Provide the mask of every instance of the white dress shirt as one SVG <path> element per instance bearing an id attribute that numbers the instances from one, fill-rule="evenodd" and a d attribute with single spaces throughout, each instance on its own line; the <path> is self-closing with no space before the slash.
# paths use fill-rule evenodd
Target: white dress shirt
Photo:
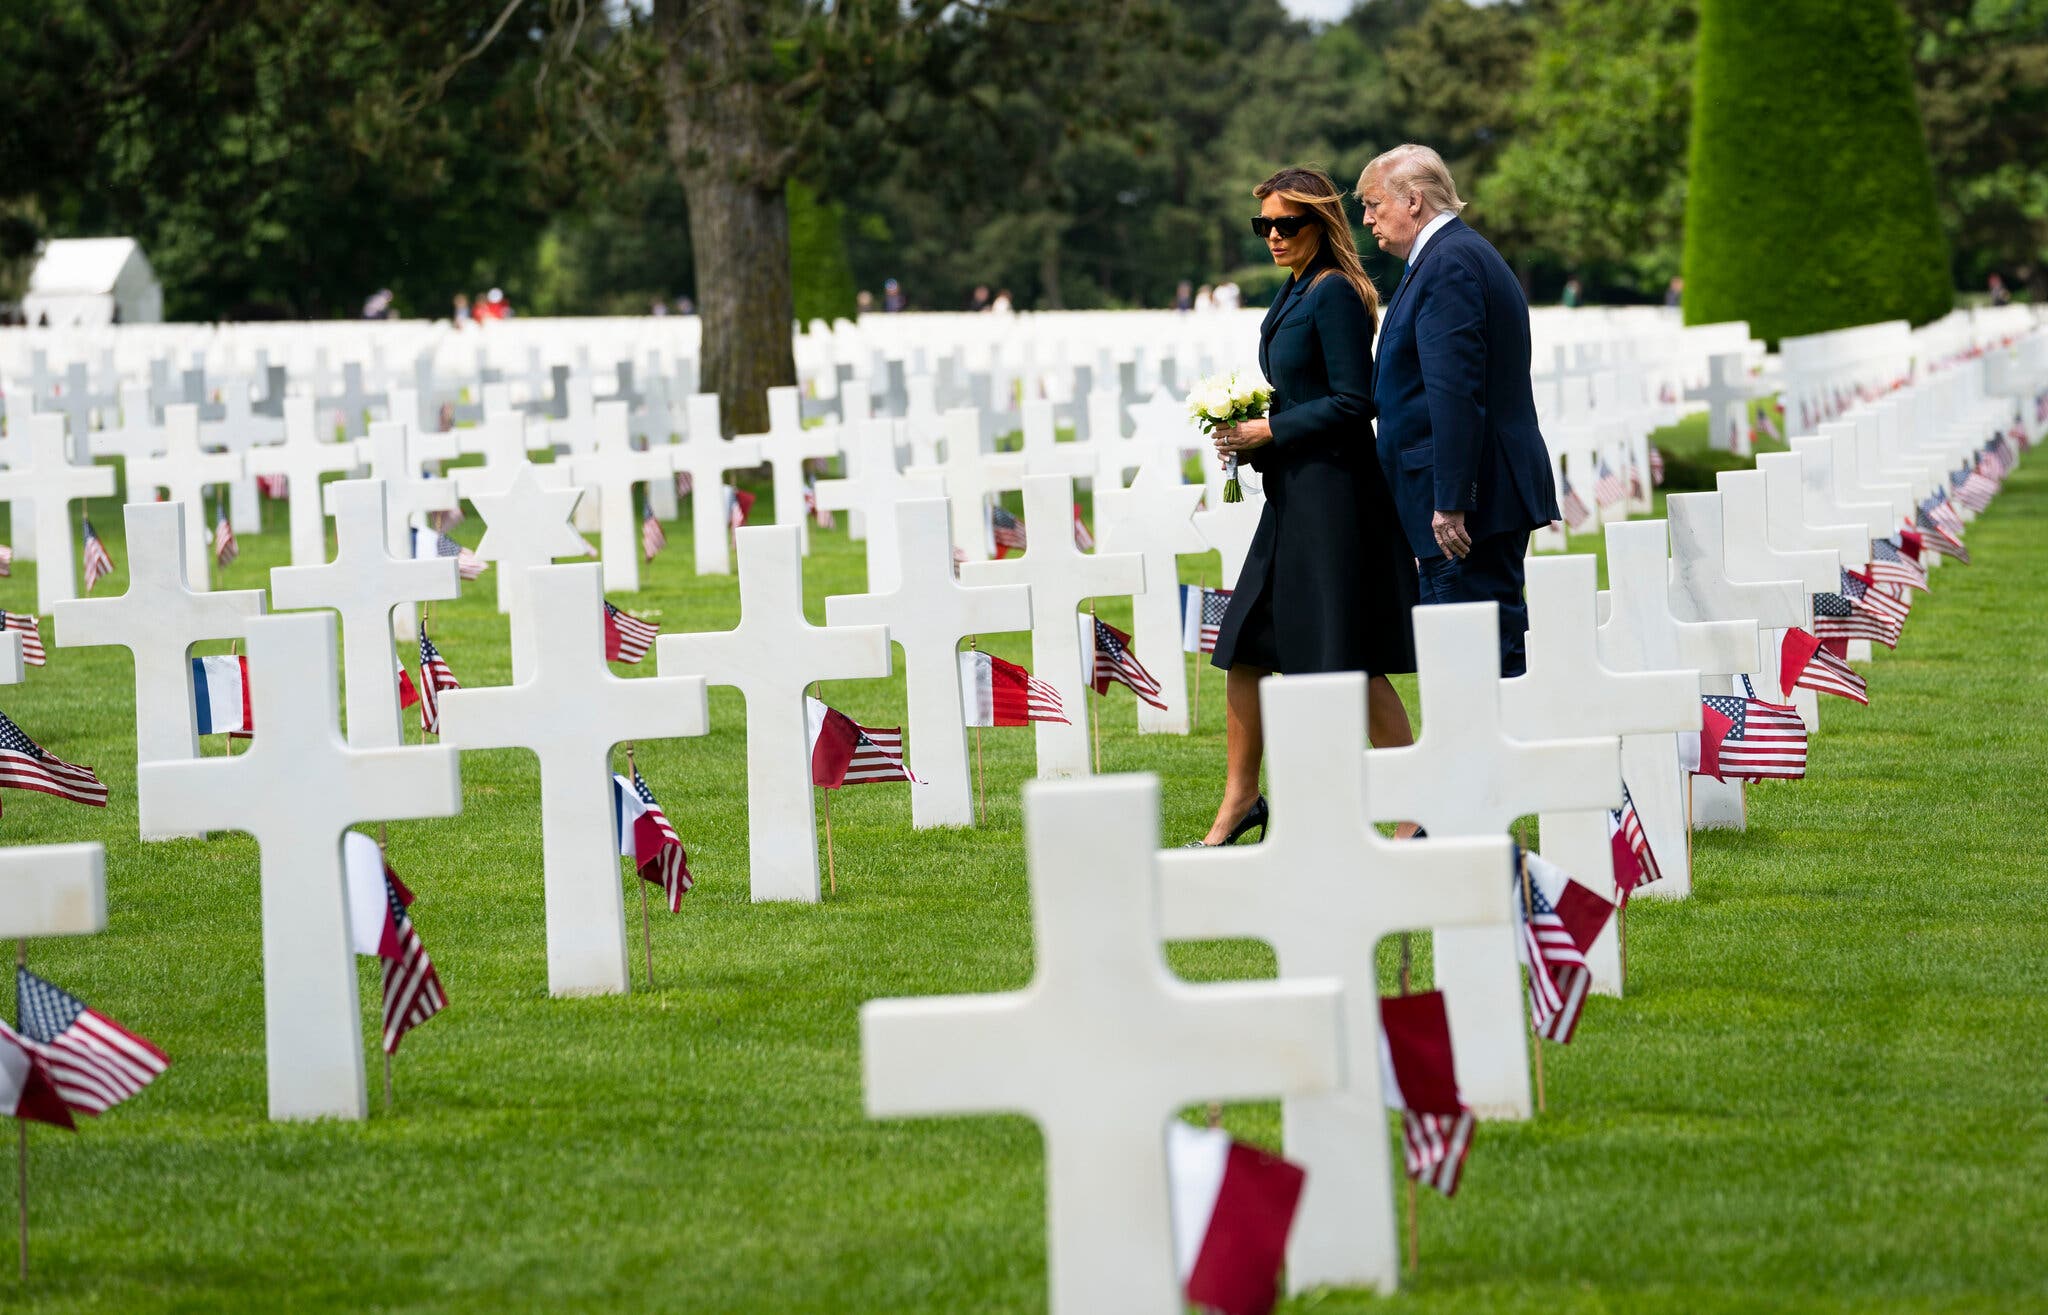
<path id="1" fill-rule="evenodd" d="M 1419 259 L 1426 244 L 1434 234 L 1449 223 L 1456 216 L 1450 212 L 1440 212 L 1420 230 L 1407 258 L 1406 269 L 1412 269 Z"/>

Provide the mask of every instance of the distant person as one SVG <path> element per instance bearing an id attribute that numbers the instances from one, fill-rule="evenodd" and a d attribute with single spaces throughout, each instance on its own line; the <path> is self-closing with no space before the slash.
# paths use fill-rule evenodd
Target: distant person
<path id="1" fill-rule="evenodd" d="M 1566 308 L 1576 308 L 1581 304 L 1582 292 L 1581 284 L 1578 277 L 1569 277 L 1564 286 L 1561 298 L 1561 304 Z"/>
<path id="2" fill-rule="evenodd" d="M 385 320 L 393 317 L 392 311 L 394 298 L 393 292 L 388 287 L 380 289 L 367 298 L 361 316 L 366 320 Z"/>
<path id="3" fill-rule="evenodd" d="M 1668 283 L 1664 299 L 1664 304 L 1667 308 L 1676 309 L 1681 307 L 1684 285 L 1684 279 L 1680 276 L 1673 276 Z"/>
<path id="4" fill-rule="evenodd" d="M 1217 307 L 1215 292 L 1212 286 L 1205 283 L 1195 291 L 1193 309 L 1198 312 L 1214 311 Z"/>
<path id="5" fill-rule="evenodd" d="M 907 299 L 898 280 L 890 277 L 885 283 L 884 289 L 883 308 L 886 313 L 896 313 L 904 311 L 907 307 Z"/>
<path id="6" fill-rule="evenodd" d="M 675 300 L 675 312 L 681 316 L 693 316 L 698 313 L 693 298 L 688 295 L 682 295 Z"/>
<path id="7" fill-rule="evenodd" d="M 456 293 L 453 298 L 451 316 L 452 323 L 459 329 L 473 323 L 470 301 L 466 294 Z"/>
<path id="8" fill-rule="evenodd" d="M 669 308 L 665 298 L 657 297 L 651 302 L 649 314 L 654 317 L 666 317 L 669 313 Z"/>
<path id="9" fill-rule="evenodd" d="M 1399 145 L 1366 165 L 1356 189 L 1377 245 L 1406 263 L 1403 279 L 1383 317 L 1373 395 L 1378 415 L 1377 449 L 1402 526 L 1418 562 L 1422 603 L 1494 602 L 1498 609 L 1501 676 L 1524 674 L 1527 609 L 1523 591 L 1525 558 L 1531 532 L 1560 518 L 1546 443 L 1539 429 L 1530 370 L 1532 349 L 1528 305 L 1513 271 L 1492 245 L 1457 217 L 1465 205 L 1440 154 L 1424 145 Z"/>
<path id="10" fill-rule="evenodd" d="M 991 313 L 1007 315 L 1013 312 L 1013 303 L 1010 291 L 1006 287 L 998 291 L 990 307 Z"/>
<path id="11" fill-rule="evenodd" d="M 857 292 L 856 301 L 856 316 L 863 315 L 873 312 L 875 303 L 873 295 L 869 290 L 863 289 Z"/>
<path id="12" fill-rule="evenodd" d="M 966 311 L 974 313 L 987 312 L 992 302 L 992 296 L 990 288 L 983 284 L 975 287 L 966 304 Z"/>
<path id="13" fill-rule="evenodd" d="M 1177 312 L 1185 313 L 1191 311 L 1194 305 L 1194 294 L 1191 282 L 1187 280 L 1181 280 L 1177 285 L 1173 302 L 1173 309 Z"/>
<path id="14" fill-rule="evenodd" d="M 1217 286 L 1214 295 L 1217 309 L 1227 311 L 1234 311 L 1240 308 L 1242 304 L 1241 288 L 1233 281 L 1227 280 Z"/>
<path id="15" fill-rule="evenodd" d="M 2004 306 L 2010 304 L 2012 299 L 2011 294 L 2000 274 L 1994 272 L 1989 275 L 1987 287 L 1991 306 Z"/>

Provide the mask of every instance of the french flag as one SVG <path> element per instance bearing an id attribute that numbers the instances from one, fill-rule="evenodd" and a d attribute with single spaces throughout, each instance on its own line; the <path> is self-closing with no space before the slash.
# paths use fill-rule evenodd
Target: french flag
<path id="1" fill-rule="evenodd" d="M 224 734 L 247 738 L 253 733 L 246 657 L 221 655 L 191 658 L 198 734 Z"/>
<path id="2" fill-rule="evenodd" d="M 614 785 L 614 821 L 620 856 L 633 860 L 637 869 L 641 864 L 654 859 L 668 839 L 656 815 L 641 798 L 627 778 L 615 773 L 612 778 Z"/>
<path id="3" fill-rule="evenodd" d="M 1304 1169 L 1284 1159 L 1236 1141 L 1220 1128 L 1198 1128 L 1175 1119 L 1167 1128 L 1172 1227 L 1177 1269 L 1188 1303 L 1229 1315 L 1267 1315 L 1275 1306 L 1286 1245 L 1305 1179 Z"/>

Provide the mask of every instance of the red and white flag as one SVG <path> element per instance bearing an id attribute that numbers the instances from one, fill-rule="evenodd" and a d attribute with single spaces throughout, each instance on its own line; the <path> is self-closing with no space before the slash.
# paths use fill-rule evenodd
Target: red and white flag
<path id="1" fill-rule="evenodd" d="M 1638 812 L 1624 782 L 1622 807 L 1609 812 L 1608 827 L 1613 870 L 1618 893 L 1618 905 L 1625 906 L 1632 890 L 1661 878 L 1661 872 L 1650 846 Z"/>
<path id="2" fill-rule="evenodd" d="M 1448 1197 L 1456 1193 L 1472 1137 L 1475 1119 L 1458 1090 L 1447 1015 L 1441 991 L 1381 998 L 1381 1065 L 1387 1105 L 1402 1111 L 1405 1172 Z"/>
<path id="3" fill-rule="evenodd" d="M 1844 659 L 1828 651 L 1818 637 L 1800 628 L 1794 627 L 1785 631 L 1780 646 L 1779 670 L 1783 700 L 1789 702 L 1796 687 L 1839 696 L 1868 705 L 1867 682 Z"/>
<path id="4" fill-rule="evenodd" d="M 21 1039 L 42 1062 L 63 1101 L 74 1110 L 95 1116 L 139 1093 L 168 1068 L 169 1057 L 157 1046 L 23 967 L 17 967 L 17 999 Z"/>
<path id="5" fill-rule="evenodd" d="M 1177 1272 L 1188 1304 L 1227 1315 L 1267 1315 L 1276 1303 L 1286 1244 L 1305 1180 L 1305 1170 L 1286 1159 L 1236 1141 L 1220 1128 L 1198 1128 L 1175 1119 L 1167 1128 L 1172 1231 Z"/>
<path id="6" fill-rule="evenodd" d="M 1047 683 L 1031 676 L 1025 668 L 977 650 L 959 654 L 965 726 L 974 727 L 1022 726 L 1037 720 L 1069 724 L 1058 691 Z"/>
<path id="7" fill-rule="evenodd" d="M 0 618 L 4 618 L 4 630 L 21 632 L 22 653 L 25 664 L 33 666 L 46 666 L 46 652 L 39 629 L 39 619 L 36 615 L 0 612 Z"/>
<path id="8" fill-rule="evenodd" d="M 1585 956 L 1616 907 L 1537 854 L 1522 851 L 1526 869 L 1526 889 L 1519 871 L 1513 893 L 1520 959 L 1529 972 L 1530 1010 L 1538 1035 L 1560 1044 L 1570 1043 L 1590 988 L 1591 974 Z"/>
<path id="9" fill-rule="evenodd" d="M 755 494 L 733 486 L 727 486 L 728 526 L 734 530 L 742 527 L 746 524 L 755 500 Z"/>
<path id="10" fill-rule="evenodd" d="M 1093 617 L 1093 640 L 1084 677 L 1099 695 L 1106 695 L 1111 682 L 1125 684 L 1143 702 L 1162 710 L 1166 707 L 1157 681 L 1136 657 L 1131 636 Z M 1092 618 L 1078 618 L 1085 632 Z"/>
<path id="11" fill-rule="evenodd" d="M 1075 503 L 1073 509 L 1073 521 L 1075 545 L 1082 552 L 1092 552 L 1094 548 L 1094 539 L 1083 519 L 1080 503 Z"/>
<path id="12" fill-rule="evenodd" d="M 75 1131 L 75 1122 L 46 1066 L 26 1040 L 4 1022 L 0 1022 L 0 1114 L 23 1121 L 40 1122 Z"/>
<path id="13" fill-rule="evenodd" d="M 415 897 L 391 867 L 377 843 L 364 833 L 351 831 L 344 835 L 343 855 L 350 903 L 350 928 L 356 953 L 376 956 L 383 960 L 382 1043 L 386 1053 L 395 1053 L 404 1034 L 445 1008 L 448 1000 L 408 912 Z"/>
<path id="14" fill-rule="evenodd" d="M 421 694 L 400 659 L 394 655 L 397 685 L 401 711 L 413 706 L 421 701 Z"/>
<path id="15" fill-rule="evenodd" d="M 1703 729 L 1699 773 L 1722 779 L 1800 779 L 1806 774 L 1807 734 L 1798 711 L 1788 706 L 1767 703 L 1746 693 L 1702 696 Z"/>
<path id="16" fill-rule="evenodd" d="M 659 624 L 643 621 L 626 613 L 607 600 L 604 604 L 605 649 L 606 659 L 634 665 L 641 661 L 659 633 Z"/>
<path id="17" fill-rule="evenodd" d="M 645 509 L 641 526 L 641 546 L 645 560 L 651 562 L 666 545 L 666 537 L 650 503 Z"/>
<path id="18" fill-rule="evenodd" d="M 114 566 L 103 542 L 97 535 L 88 518 L 81 521 L 83 541 L 82 552 L 84 588 L 88 595 L 99 580 L 112 573 Z M 13 553 L 9 549 L 6 553 L 6 562 L 11 563 Z M 8 570 L 0 566 L 0 575 L 10 574 Z"/>
<path id="19" fill-rule="evenodd" d="M 846 786 L 899 781 L 916 781 L 904 764 L 901 728 L 864 727 L 816 698 L 806 698 L 814 785 L 832 790 Z"/>
<path id="20" fill-rule="evenodd" d="M 421 724 L 424 734 L 438 735 L 438 709 L 439 695 L 444 691 L 462 688 L 446 662 L 427 636 L 423 626 L 420 641 L 420 663 L 421 679 L 419 692 Z"/>
<path id="21" fill-rule="evenodd" d="M 107 806 L 108 791 L 90 767 L 67 762 L 39 746 L 10 718 L 0 712 L 0 787 L 20 788 L 45 793 L 95 807 Z"/>
<path id="22" fill-rule="evenodd" d="M 682 896 L 692 888 L 694 881 L 687 867 L 687 852 L 636 766 L 631 780 L 614 773 L 615 828 L 622 857 L 632 859 L 641 878 L 663 887 L 671 912 L 680 912 Z"/>

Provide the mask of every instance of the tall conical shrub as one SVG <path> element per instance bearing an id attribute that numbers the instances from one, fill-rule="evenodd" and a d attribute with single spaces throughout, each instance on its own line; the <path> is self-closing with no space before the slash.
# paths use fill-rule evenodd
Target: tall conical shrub
<path id="1" fill-rule="evenodd" d="M 1889 319 L 1926 323 L 1952 308 L 1953 286 L 1897 0 L 1701 0 L 1684 251 L 1685 315 L 1688 324 L 1747 319 L 1754 335 L 1771 340 Z"/>

